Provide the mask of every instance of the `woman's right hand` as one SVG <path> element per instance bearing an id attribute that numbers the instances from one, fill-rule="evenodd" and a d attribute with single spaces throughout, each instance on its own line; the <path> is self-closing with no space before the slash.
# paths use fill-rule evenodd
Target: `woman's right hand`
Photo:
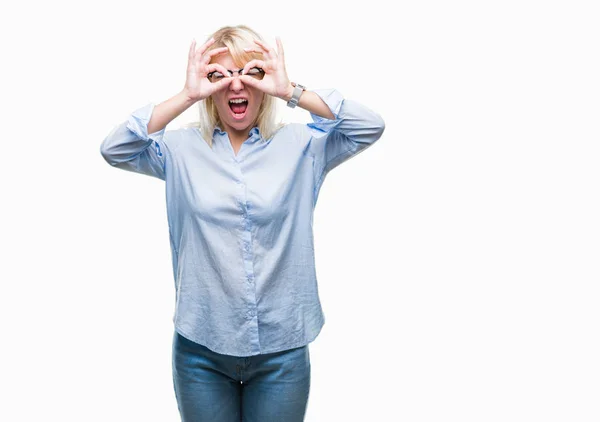
<path id="1" fill-rule="evenodd" d="M 213 44 L 215 40 L 211 38 L 196 51 L 196 41 L 193 40 L 189 51 L 186 81 L 184 91 L 191 100 L 198 101 L 202 100 L 210 96 L 214 92 L 226 87 L 230 83 L 233 78 L 225 77 L 220 81 L 212 84 L 207 77 L 208 73 L 216 70 L 226 75 L 228 74 L 227 70 L 221 65 L 216 63 L 209 64 L 213 56 L 223 53 L 228 51 L 228 47 L 223 47 L 212 50 L 205 54 L 208 47 Z"/>

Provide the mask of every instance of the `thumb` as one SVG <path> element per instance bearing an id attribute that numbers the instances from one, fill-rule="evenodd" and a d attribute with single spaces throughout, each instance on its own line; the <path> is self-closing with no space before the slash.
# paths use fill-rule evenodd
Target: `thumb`
<path id="1" fill-rule="evenodd" d="M 218 91 L 225 88 L 226 86 L 230 84 L 233 78 L 226 77 L 228 78 L 224 78 L 220 81 L 216 83 L 217 87 L 216 85 L 215 91 Z"/>
<path id="2" fill-rule="evenodd" d="M 260 84 L 260 82 L 256 79 L 250 76 L 246 75 L 240 75 L 239 77 L 240 79 L 243 83 L 255 88 L 259 88 Z"/>

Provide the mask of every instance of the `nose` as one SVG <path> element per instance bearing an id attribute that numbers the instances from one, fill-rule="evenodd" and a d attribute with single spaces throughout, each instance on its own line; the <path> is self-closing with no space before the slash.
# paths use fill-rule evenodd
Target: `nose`
<path id="1" fill-rule="evenodd" d="M 239 74 L 234 75 L 236 76 L 232 76 L 233 78 L 229 86 L 231 90 L 235 91 L 239 91 L 243 89 L 244 87 L 243 83 L 239 77 Z"/>

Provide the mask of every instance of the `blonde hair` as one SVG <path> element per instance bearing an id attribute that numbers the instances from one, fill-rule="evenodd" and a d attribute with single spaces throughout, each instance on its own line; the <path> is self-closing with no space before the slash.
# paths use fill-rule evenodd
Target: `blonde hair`
<path id="1" fill-rule="evenodd" d="M 245 25 L 223 26 L 206 39 L 207 42 L 212 36 L 216 40 L 206 51 L 227 46 L 236 66 L 241 69 L 248 62 L 253 59 L 264 59 L 263 54 L 243 51 L 245 47 L 257 47 L 253 40 L 265 41 L 258 33 Z M 225 130 L 211 95 L 198 103 L 198 110 L 199 120 L 183 126 L 199 128 L 202 136 L 211 148 L 214 129 L 218 125 L 221 129 Z M 277 107 L 276 98 L 265 93 L 256 120 L 252 126 L 257 126 L 263 139 L 269 139 L 286 124 L 279 122 L 275 122 Z"/>

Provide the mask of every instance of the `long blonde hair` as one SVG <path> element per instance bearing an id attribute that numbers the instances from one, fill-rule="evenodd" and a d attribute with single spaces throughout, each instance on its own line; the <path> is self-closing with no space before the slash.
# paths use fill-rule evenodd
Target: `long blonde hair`
<path id="1" fill-rule="evenodd" d="M 241 69 L 248 62 L 253 59 L 264 59 L 263 54 L 244 51 L 244 47 L 257 47 L 253 40 L 265 41 L 258 33 L 246 25 L 239 25 L 235 26 L 223 26 L 206 39 L 207 42 L 212 36 L 216 40 L 206 51 L 227 46 L 236 66 Z M 212 96 L 197 103 L 199 120 L 183 126 L 199 128 L 202 136 L 211 147 L 213 134 L 217 125 L 224 129 Z M 263 98 L 255 124 L 258 128 L 263 139 L 269 139 L 286 124 L 280 122 L 275 122 L 277 107 L 276 100 L 273 96 L 265 94 Z"/>

